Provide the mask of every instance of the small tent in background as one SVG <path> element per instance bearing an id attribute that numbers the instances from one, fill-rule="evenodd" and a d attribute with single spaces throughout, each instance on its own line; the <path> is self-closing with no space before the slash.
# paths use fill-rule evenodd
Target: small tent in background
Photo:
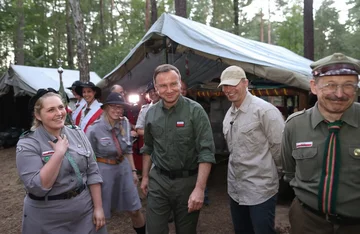
<path id="1" fill-rule="evenodd" d="M 4 138 L 9 139 L 9 133 L 16 138 L 21 131 L 30 127 L 31 121 L 31 116 L 28 110 L 28 102 L 31 97 L 36 94 L 37 90 L 41 88 L 48 88 L 50 87 L 59 90 L 60 85 L 59 74 L 56 68 L 46 68 L 16 65 L 10 65 L 8 70 L 0 79 L 0 146 L 9 145 L 18 139 L 11 140 L 11 142 L 4 142 Z M 79 71 L 64 69 L 62 75 L 64 87 L 70 87 L 74 81 L 79 80 Z M 97 83 L 102 79 L 94 72 L 90 72 L 90 81 Z M 70 90 L 66 89 L 66 93 L 70 99 L 74 98 Z"/>

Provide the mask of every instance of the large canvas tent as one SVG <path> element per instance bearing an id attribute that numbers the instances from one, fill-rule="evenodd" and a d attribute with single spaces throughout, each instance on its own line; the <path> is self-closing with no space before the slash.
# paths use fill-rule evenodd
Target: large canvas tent
<path id="1" fill-rule="evenodd" d="M 139 91 L 139 87 L 143 88 L 151 79 L 155 67 L 163 63 L 169 63 L 175 65 L 180 70 L 182 77 L 190 87 L 204 84 L 220 76 L 221 72 L 229 65 L 240 65 L 250 77 L 253 84 L 264 85 L 283 85 L 298 88 L 304 90 L 309 90 L 309 80 L 311 76 L 311 71 L 309 67 L 311 61 L 292 52 L 285 48 L 251 40 L 199 23 L 170 14 L 164 13 L 154 24 L 140 41 L 116 68 L 104 77 L 104 79 L 97 85 L 106 91 L 114 84 L 120 84 L 127 90 Z"/>
<path id="2" fill-rule="evenodd" d="M 46 68 L 16 65 L 10 65 L 8 70 L 0 79 L 0 107 L 1 111 L 0 116 L 0 132 L 10 127 L 23 128 L 25 129 L 29 127 L 31 117 L 28 111 L 28 100 L 41 88 L 48 88 L 50 87 L 59 90 L 60 85 L 59 74 L 56 68 Z M 64 87 L 70 87 L 74 81 L 79 80 L 79 71 L 64 69 L 62 75 Z M 97 83 L 102 79 L 94 72 L 90 72 L 90 82 Z M 65 90 L 70 100 L 73 96 L 70 90 L 66 89 Z"/>

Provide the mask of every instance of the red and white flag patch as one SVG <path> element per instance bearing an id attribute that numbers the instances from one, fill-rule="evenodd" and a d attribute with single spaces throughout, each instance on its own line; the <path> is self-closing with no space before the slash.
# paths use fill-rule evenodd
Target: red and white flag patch
<path id="1" fill-rule="evenodd" d="M 299 142 L 297 143 L 296 144 L 296 148 L 303 148 L 312 147 L 313 146 L 313 142 Z"/>
<path id="2" fill-rule="evenodd" d="M 49 150 L 51 151 L 46 151 L 42 152 L 42 155 L 43 157 L 53 155 L 54 154 L 54 150 Z"/>
<path id="3" fill-rule="evenodd" d="M 176 127 L 184 127 L 185 124 L 184 121 L 177 121 L 176 123 Z"/>

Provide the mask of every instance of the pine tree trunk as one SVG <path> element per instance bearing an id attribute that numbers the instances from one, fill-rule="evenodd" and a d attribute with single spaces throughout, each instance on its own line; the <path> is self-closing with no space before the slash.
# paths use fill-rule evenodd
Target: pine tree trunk
<path id="1" fill-rule="evenodd" d="M 17 16 L 17 24 L 15 50 L 15 63 L 19 65 L 24 65 L 24 40 L 24 15 L 23 0 L 17 0 L 18 15 Z"/>
<path id="2" fill-rule="evenodd" d="M 234 8 L 234 34 L 239 35 L 240 35 L 239 28 L 239 2 L 238 0 L 234 0 L 233 2 Z"/>
<path id="3" fill-rule="evenodd" d="M 304 0 L 304 57 L 310 59 L 310 60 L 314 60 L 314 29 L 313 10 L 313 0 Z"/>
<path id="4" fill-rule="evenodd" d="M 187 9 L 186 6 L 186 0 L 175 0 L 175 9 L 176 15 L 186 18 L 187 17 L 186 10 Z"/>
<path id="5" fill-rule="evenodd" d="M 70 69 L 74 69 L 74 65 L 73 58 L 74 57 L 73 52 L 74 51 L 73 46 L 73 42 L 71 26 L 70 15 L 71 14 L 69 4 L 70 3 L 66 2 L 66 23 L 67 41 L 67 58 L 68 66 Z"/>
<path id="6" fill-rule="evenodd" d="M 154 24 L 156 21 L 158 17 L 157 8 L 157 1 L 155 0 L 151 0 L 151 24 Z"/>
<path id="7" fill-rule="evenodd" d="M 145 3 L 145 31 L 148 31 L 150 27 L 150 13 L 151 9 L 150 11 L 151 5 L 150 0 L 146 0 Z"/>
<path id="8" fill-rule="evenodd" d="M 78 65 L 80 73 L 80 80 L 84 82 L 88 82 L 89 80 L 89 64 L 85 38 L 85 28 L 81 11 L 80 6 L 80 1 L 78 0 L 69 0 L 70 5 L 72 12 L 73 20 L 74 18 L 75 31 L 77 42 L 77 49 Z"/>
<path id="9" fill-rule="evenodd" d="M 105 47 L 106 43 L 105 24 L 104 26 L 104 4 L 103 0 L 101 0 L 99 1 L 100 13 L 100 29 L 102 34 L 100 38 L 100 42 L 102 47 Z"/>

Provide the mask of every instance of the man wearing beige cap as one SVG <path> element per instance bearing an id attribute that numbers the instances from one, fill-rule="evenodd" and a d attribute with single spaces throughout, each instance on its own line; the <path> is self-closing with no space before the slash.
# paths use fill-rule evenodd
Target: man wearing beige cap
<path id="1" fill-rule="evenodd" d="M 294 114 L 288 118 L 283 135 L 281 154 L 285 173 L 284 178 L 293 187 L 296 196 L 291 206 L 289 213 L 292 234 L 306 234 L 310 233 L 323 234 L 351 234 L 360 233 L 360 104 L 356 102 L 360 70 L 360 61 L 346 56 L 340 53 L 336 53 L 311 64 L 313 78 L 310 83 L 312 93 L 317 95 L 318 100 L 314 107 Z"/>
<path id="2" fill-rule="evenodd" d="M 230 207 L 235 233 L 245 233 L 266 234 L 275 233 L 274 223 L 276 202 L 279 185 L 279 180 L 278 171 L 281 171 L 280 146 L 282 133 L 284 126 L 283 118 L 279 110 L 271 104 L 259 98 L 254 96 L 248 92 L 248 81 L 245 73 L 242 68 L 235 66 L 230 66 L 222 72 L 219 86 L 232 104 L 225 116 L 223 123 L 223 131 L 228 147 L 230 153 L 228 167 L 228 193 L 230 197 Z"/>

